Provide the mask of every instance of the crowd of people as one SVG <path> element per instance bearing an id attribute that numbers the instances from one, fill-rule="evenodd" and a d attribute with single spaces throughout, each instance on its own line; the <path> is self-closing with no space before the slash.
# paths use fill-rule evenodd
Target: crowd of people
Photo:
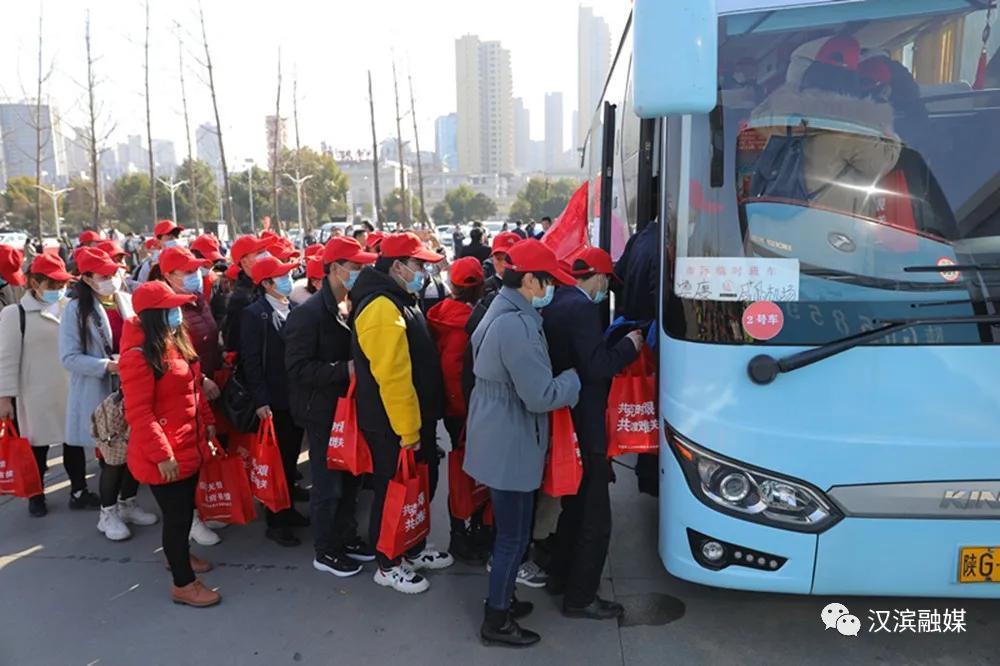
<path id="1" fill-rule="evenodd" d="M 13 419 L 32 447 L 40 474 L 45 475 L 50 446 L 62 446 L 62 462 L 70 481 L 69 509 L 97 511 L 97 529 L 112 542 L 130 538 L 133 530 L 162 521 L 163 550 L 172 579 L 171 600 L 196 607 L 216 605 L 222 596 L 201 581 L 213 565 L 190 551 L 189 542 L 212 547 L 222 525 L 200 520 L 194 499 L 200 467 L 235 440 L 220 404 L 226 381 L 240 382 L 251 399 L 255 418 L 272 423 L 287 484 L 289 509 L 264 514 L 264 537 L 282 547 L 300 546 L 304 528 L 310 527 L 315 570 L 341 577 L 353 576 L 374 560 L 374 583 L 405 594 L 423 593 L 431 585 L 426 573 L 463 561 L 485 565 L 490 573 L 480 637 L 487 644 L 530 646 L 540 637 L 517 622 L 532 612 L 532 603 L 517 599 L 514 586 L 546 587 L 563 597 L 563 613 L 571 618 L 620 618 L 623 606 L 597 595 L 611 534 L 610 475 L 604 414 L 612 377 L 636 359 L 644 343 L 639 329 L 610 344 L 604 337 L 600 306 L 617 280 L 610 255 L 598 248 L 585 248 L 565 263 L 521 225 L 490 238 L 483 227 L 474 227 L 472 241 L 451 261 L 430 231 L 390 233 L 363 229 L 297 250 L 288 239 L 270 232 L 239 237 L 227 248 L 211 235 L 200 235 L 184 246 L 176 222 L 158 222 L 141 258 L 97 231 L 84 231 L 66 262 L 55 252 L 41 251 L 28 261 L 20 249 L 0 245 L 0 419 Z M 442 551 L 421 540 L 396 558 L 379 551 L 383 505 L 402 450 L 410 449 L 426 468 L 430 497 L 436 494 L 443 451 L 437 435 L 440 420 L 465 473 L 489 489 L 489 507 L 481 506 L 469 517 L 450 516 L 450 548 Z M 577 493 L 557 500 L 540 493 L 549 439 L 549 412 L 570 407 L 583 461 L 583 479 Z M 372 472 L 361 477 L 329 468 L 326 457 L 336 406 L 351 389 L 356 397 L 357 424 L 371 452 Z M 92 416 L 109 396 L 121 395 L 130 432 L 123 458 L 105 455 L 92 434 Z M 656 257 L 629 249 L 622 266 L 638 289 L 631 299 L 648 306 L 646 288 Z M 367 488 L 373 495 L 367 529 L 358 523 L 358 495 Z M 49 510 L 44 493 L 27 499 L 29 515 L 42 518 Z M 87 486 L 86 461 L 96 456 L 101 466 L 96 492 Z M 296 466 L 304 443 L 309 453 L 309 489 Z M 136 501 L 140 484 L 148 485 L 159 513 Z M 308 501 L 308 516 L 294 507 Z"/>

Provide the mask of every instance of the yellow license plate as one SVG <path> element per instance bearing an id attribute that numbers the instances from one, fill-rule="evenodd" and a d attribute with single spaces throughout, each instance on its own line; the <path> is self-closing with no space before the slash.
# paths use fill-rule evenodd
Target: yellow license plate
<path id="1" fill-rule="evenodd" d="M 996 547 L 966 547 L 960 548 L 958 583 L 1000 583 L 1000 546 Z"/>

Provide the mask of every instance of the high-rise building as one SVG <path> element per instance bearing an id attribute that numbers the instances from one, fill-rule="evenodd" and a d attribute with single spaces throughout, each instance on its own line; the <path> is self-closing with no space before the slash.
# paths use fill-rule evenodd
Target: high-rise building
<path id="1" fill-rule="evenodd" d="M 75 127 L 73 129 L 74 135 L 71 139 L 68 135 L 64 137 L 67 171 L 69 179 L 78 178 L 91 179 L 90 166 L 89 144 L 86 129 Z"/>
<path id="2" fill-rule="evenodd" d="M 276 131 L 278 138 L 278 150 L 279 152 L 287 147 L 287 118 L 282 117 L 276 120 L 276 116 L 272 115 L 268 115 L 265 120 L 266 132 L 266 148 L 268 156 L 269 169 L 274 158 L 275 144 L 275 137 Z"/>
<path id="3" fill-rule="evenodd" d="M 127 147 L 128 160 L 135 170 L 148 174 L 149 162 L 149 153 L 143 144 L 141 135 L 129 135 Z"/>
<path id="4" fill-rule="evenodd" d="M 169 176 L 174 174 L 177 167 L 177 163 L 175 147 L 173 142 L 169 140 L 165 140 L 153 139 L 153 154 L 156 173 L 159 175 Z"/>
<path id="5" fill-rule="evenodd" d="M 514 159 L 515 167 L 518 171 L 530 171 L 531 151 L 530 144 L 531 140 L 530 133 L 530 111 L 524 105 L 522 98 L 516 98 L 512 101 L 514 106 L 515 146 L 515 155 Z"/>
<path id="6" fill-rule="evenodd" d="M 599 16 L 595 16 L 592 8 L 580 6 L 578 18 L 578 112 L 577 130 L 574 139 L 578 147 L 582 146 L 600 98 L 610 67 L 610 55 L 611 47 L 610 32 L 607 22 Z"/>
<path id="7" fill-rule="evenodd" d="M 216 173 L 221 175 L 221 153 L 219 145 L 218 131 L 215 125 L 210 123 L 204 123 L 196 129 L 196 152 L 197 158 L 210 166 Z"/>
<path id="8" fill-rule="evenodd" d="M 456 113 L 451 113 L 447 115 L 438 117 L 435 122 L 435 151 L 439 160 L 450 170 L 454 171 L 458 170 L 458 153 L 457 130 L 458 118 Z"/>
<path id="9" fill-rule="evenodd" d="M 41 127 L 41 169 L 43 182 L 65 184 L 67 177 L 65 145 L 56 111 L 45 103 L 39 109 L 31 100 L 18 103 L 0 103 L 0 137 L 2 144 L 2 168 L 0 172 L 0 187 L 5 188 L 8 179 L 23 176 L 36 177 L 36 149 L 39 142 L 36 128 Z"/>
<path id="10" fill-rule="evenodd" d="M 546 93 L 545 100 L 545 171 L 558 171 L 562 166 L 564 146 L 563 123 L 563 96 L 561 92 Z"/>
<path id="11" fill-rule="evenodd" d="M 456 41 L 456 78 L 458 126 L 457 135 L 460 170 L 467 173 L 509 173 L 514 170 L 515 140 L 510 53 L 496 41 L 484 42 L 474 35 L 466 35 Z"/>

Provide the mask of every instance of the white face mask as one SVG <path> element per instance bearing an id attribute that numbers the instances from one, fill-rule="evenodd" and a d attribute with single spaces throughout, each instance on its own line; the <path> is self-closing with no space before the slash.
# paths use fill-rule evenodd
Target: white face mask
<path id="1" fill-rule="evenodd" d="M 121 288 L 122 280 L 117 274 L 113 276 L 96 282 L 93 289 L 101 296 L 108 297 L 117 292 Z"/>

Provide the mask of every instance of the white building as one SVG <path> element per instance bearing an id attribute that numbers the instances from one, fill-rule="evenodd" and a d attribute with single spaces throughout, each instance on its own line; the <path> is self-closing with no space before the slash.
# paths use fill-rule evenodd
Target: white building
<path id="1" fill-rule="evenodd" d="M 50 105 L 42 104 L 39 109 L 33 101 L 27 100 L 20 103 L 0 103 L 0 158 L 0 188 L 5 188 L 7 179 L 23 176 L 36 177 L 37 127 L 41 126 L 41 166 L 43 182 L 65 184 L 67 177 L 65 146 L 58 115 Z"/>
<path id="2" fill-rule="evenodd" d="M 531 168 L 530 111 L 524 105 L 522 98 L 516 98 L 512 101 L 514 106 L 515 138 L 515 156 L 514 161 L 515 169 L 520 172 L 526 171 Z"/>
<path id="3" fill-rule="evenodd" d="M 158 175 L 169 176 L 174 174 L 178 166 L 177 162 L 175 146 L 173 142 L 168 140 L 153 139 L 153 154 L 156 172 Z"/>
<path id="4" fill-rule="evenodd" d="M 602 17 L 595 16 L 592 8 L 580 6 L 579 11 L 578 24 L 578 116 L 576 133 L 574 140 L 577 146 L 582 146 L 590 126 L 596 108 L 601 96 L 604 84 L 610 69 L 611 42 L 608 24 Z"/>
<path id="5" fill-rule="evenodd" d="M 495 41 L 483 42 L 475 35 L 466 35 L 456 41 L 456 74 L 459 170 L 466 173 L 510 173 L 514 171 L 515 136 L 510 53 Z"/>

